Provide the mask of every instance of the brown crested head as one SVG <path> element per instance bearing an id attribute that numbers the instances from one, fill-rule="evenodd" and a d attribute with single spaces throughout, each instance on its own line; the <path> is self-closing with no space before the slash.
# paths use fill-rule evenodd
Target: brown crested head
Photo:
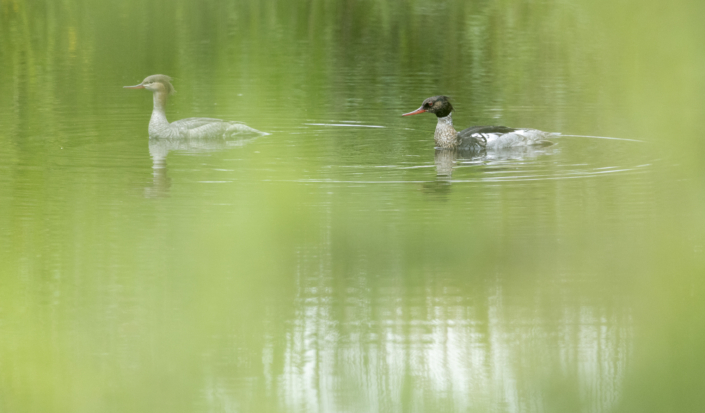
<path id="1" fill-rule="evenodd" d="M 149 84 L 156 85 L 157 83 L 161 84 L 169 95 L 176 93 L 176 91 L 171 83 L 172 78 L 170 76 L 159 74 L 155 74 L 157 75 L 152 75 L 145 78 L 142 84 L 146 86 Z"/>
<path id="2" fill-rule="evenodd" d="M 140 89 L 146 89 L 153 92 L 165 92 L 169 95 L 176 93 L 175 89 L 171 83 L 172 78 L 166 75 L 157 74 L 146 77 L 140 84 L 133 86 L 126 86 L 123 88 Z"/>

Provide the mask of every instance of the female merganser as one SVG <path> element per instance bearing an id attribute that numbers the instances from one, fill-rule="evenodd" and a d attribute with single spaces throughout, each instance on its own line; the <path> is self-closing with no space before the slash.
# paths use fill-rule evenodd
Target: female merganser
<path id="1" fill-rule="evenodd" d="M 250 127 L 240 122 L 228 121 L 210 118 L 188 118 L 169 123 L 165 114 L 165 108 L 168 95 L 175 93 L 175 88 L 170 84 L 171 79 L 168 75 L 150 75 L 139 84 L 134 86 L 127 86 L 123 88 L 136 89 L 144 89 L 153 92 L 153 110 L 149 125 L 149 136 L 155 138 L 168 138 L 172 139 L 193 138 L 226 137 L 244 133 L 266 134 Z"/>
<path id="2" fill-rule="evenodd" d="M 446 96 L 435 96 L 425 99 L 420 109 L 401 115 L 406 116 L 427 112 L 434 113 L 438 119 L 434 137 L 436 147 L 444 149 L 455 149 L 478 152 L 487 149 L 497 149 L 535 145 L 549 145 L 553 143 L 544 139 L 554 134 L 533 129 L 513 128 L 502 126 L 474 126 L 458 132 L 453 128 L 452 115 L 453 107 Z"/>

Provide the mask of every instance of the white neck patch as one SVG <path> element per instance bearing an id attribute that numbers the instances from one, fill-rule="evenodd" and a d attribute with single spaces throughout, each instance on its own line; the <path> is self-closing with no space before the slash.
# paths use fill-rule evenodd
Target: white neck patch
<path id="1" fill-rule="evenodd" d="M 444 117 L 439 117 L 437 118 L 439 123 L 441 123 L 448 124 L 452 126 L 453 125 L 452 118 L 452 114 L 451 112 L 448 116 Z"/>

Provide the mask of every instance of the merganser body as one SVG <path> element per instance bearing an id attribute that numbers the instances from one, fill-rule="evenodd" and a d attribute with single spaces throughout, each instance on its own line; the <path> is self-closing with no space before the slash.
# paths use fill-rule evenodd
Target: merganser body
<path id="1" fill-rule="evenodd" d="M 178 139 L 193 139 L 223 137 L 225 138 L 241 134 L 267 134 L 250 127 L 240 122 L 209 118 L 188 118 L 169 123 L 166 117 L 165 108 L 168 96 L 176 92 L 169 76 L 157 74 L 149 76 L 137 85 L 123 87 L 130 89 L 145 89 L 153 93 L 153 110 L 149 124 L 149 136 L 153 138 Z"/>
<path id="2" fill-rule="evenodd" d="M 454 149 L 478 152 L 484 150 L 492 150 L 533 145 L 549 145 L 553 143 L 545 139 L 554 134 L 534 129 L 514 128 L 503 126 L 474 126 L 463 130 L 459 132 L 455 130 L 452 120 L 453 107 L 446 96 L 434 96 L 424 100 L 422 105 L 419 109 L 402 115 L 407 116 L 428 112 L 436 115 L 438 120 L 434 136 L 435 146 L 441 149 Z"/>

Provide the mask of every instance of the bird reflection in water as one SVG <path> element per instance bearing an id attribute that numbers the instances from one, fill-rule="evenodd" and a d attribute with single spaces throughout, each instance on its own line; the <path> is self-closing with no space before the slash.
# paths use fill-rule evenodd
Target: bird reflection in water
<path id="1" fill-rule="evenodd" d="M 238 134 L 240 135 L 227 137 L 193 138 L 180 139 L 158 138 L 150 137 L 149 142 L 149 153 L 152 160 L 152 173 L 153 177 L 151 186 L 145 188 L 145 197 L 163 197 L 168 196 L 171 185 L 171 180 L 167 174 L 168 169 L 166 160 L 169 152 L 176 151 L 192 154 L 202 154 L 227 150 L 233 148 L 244 146 L 258 138 L 261 134 Z"/>
<path id="2" fill-rule="evenodd" d="M 454 169 L 461 167 L 473 167 L 472 181 L 490 181 L 496 179 L 495 175 L 488 175 L 489 171 L 496 173 L 503 169 L 524 169 L 523 175 L 530 173 L 528 164 L 534 165 L 542 157 L 554 154 L 560 149 L 559 145 L 553 144 L 552 145 L 515 147 L 490 150 L 477 150 L 471 151 L 467 150 L 436 148 L 434 156 L 434 161 L 436 169 L 436 181 L 426 182 L 423 186 L 425 192 L 441 195 L 446 195 L 450 193 Z M 469 177 L 464 177 L 461 181 L 466 181 Z"/>
<path id="3" fill-rule="evenodd" d="M 455 165 L 458 158 L 463 159 L 471 159 L 476 158 L 482 155 L 482 153 L 474 152 L 466 154 L 453 149 L 435 149 L 434 161 L 436 168 L 436 174 L 438 179 L 445 180 L 451 179 L 454 165 Z"/>
<path id="4" fill-rule="evenodd" d="M 452 149 L 444 149 L 436 148 L 434 156 L 434 160 L 436 171 L 436 179 L 433 181 L 429 181 L 422 184 L 422 188 L 423 192 L 445 199 L 451 192 L 451 186 L 453 169 L 459 159 L 471 159 L 480 157 L 485 152 L 478 152 L 476 151 L 464 153 L 464 152 Z"/>

